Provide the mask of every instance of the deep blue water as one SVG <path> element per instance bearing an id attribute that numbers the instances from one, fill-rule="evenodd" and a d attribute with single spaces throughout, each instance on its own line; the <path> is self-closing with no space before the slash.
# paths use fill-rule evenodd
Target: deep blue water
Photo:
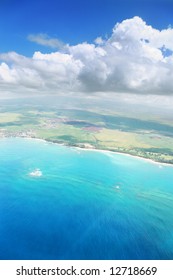
<path id="1" fill-rule="evenodd" d="M 21 139 L 0 139 L 0 259 L 173 259 L 173 167 L 149 162 L 129 156 L 110 153 L 80 150 L 35 140 Z M 34 177 L 29 174 L 38 167 L 42 172 L 42 177 Z"/>

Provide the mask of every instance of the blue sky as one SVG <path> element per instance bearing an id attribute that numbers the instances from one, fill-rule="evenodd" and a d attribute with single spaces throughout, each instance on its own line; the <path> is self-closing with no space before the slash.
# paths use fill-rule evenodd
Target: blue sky
<path id="1" fill-rule="evenodd" d="M 173 96 L 173 0 L 53 0 L 46 1 L 38 0 L 22 1 L 18 0 L 0 0 L 0 98 L 11 95 L 73 94 L 93 94 L 97 93 L 125 94 L 129 94 L 134 98 L 135 94 L 141 95 Z"/>
<path id="2" fill-rule="evenodd" d="M 27 36 L 30 34 L 35 34 L 44 33 L 51 37 L 57 38 L 71 45 L 86 41 L 91 43 L 96 37 L 110 35 L 113 27 L 116 23 L 128 18 L 139 16 L 150 25 L 158 29 L 167 28 L 168 24 L 173 25 L 173 0 L 85 0 L 51 0 L 47 1 L 43 0 L 32 0 L 28 1 L 24 0 L 0 0 L 0 43 L 0 53 L 4 52 L 13 51 L 30 56 L 38 49 L 37 45 L 27 40 Z M 45 52 L 50 49 L 39 45 L 39 50 Z"/>

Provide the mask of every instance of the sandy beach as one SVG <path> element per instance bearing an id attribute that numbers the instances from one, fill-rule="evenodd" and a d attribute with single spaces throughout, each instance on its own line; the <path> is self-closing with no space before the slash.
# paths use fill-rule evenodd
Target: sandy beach
<path id="1" fill-rule="evenodd" d="M 74 148 L 82 150 L 89 151 L 101 152 L 106 154 L 110 153 L 113 154 L 117 154 L 126 156 L 135 158 L 146 161 L 147 162 L 151 162 L 149 163 L 160 165 L 160 166 L 164 165 L 173 167 L 173 165 L 168 163 L 158 162 L 151 159 L 149 159 L 142 157 L 133 155 L 126 153 L 120 152 L 116 152 L 108 150 L 99 149 L 95 148 L 86 148 L 74 147 Z"/>

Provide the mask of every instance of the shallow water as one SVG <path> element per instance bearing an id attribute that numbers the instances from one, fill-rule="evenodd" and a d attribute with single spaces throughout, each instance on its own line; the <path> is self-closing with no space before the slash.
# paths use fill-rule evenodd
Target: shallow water
<path id="1" fill-rule="evenodd" d="M 173 259 L 173 167 L 149 162 L 134 157 L 106 152 L 106 153 L 76 149 L 35 140 L 11 138 L 13 139 L 0 139 L 0 259 Z M 32 176 L 29 174 L 38 168 L 42 171 L 42 176 Z"/>

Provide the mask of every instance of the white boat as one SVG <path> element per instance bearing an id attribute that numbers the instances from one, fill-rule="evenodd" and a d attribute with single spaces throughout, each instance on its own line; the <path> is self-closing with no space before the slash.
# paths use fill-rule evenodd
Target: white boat
<path id="1" fill-rule="evenodd" d="M 36 169 L 28 174 L 31 176 L 38 177 L 42 176 L 42 173 L 40 169 Z"/>

